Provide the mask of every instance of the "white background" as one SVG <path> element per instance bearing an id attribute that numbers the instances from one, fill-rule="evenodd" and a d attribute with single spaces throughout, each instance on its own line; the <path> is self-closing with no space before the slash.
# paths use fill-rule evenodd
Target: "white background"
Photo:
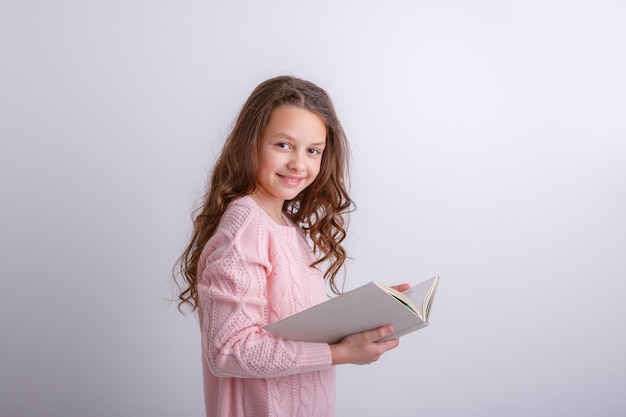
<path id="1" fill-rule="evenodd" d="M 437 274 L 442 278 L 429 327 L 403 338 L 399 347 L 370 367 L 345 366 L 338 368 L 338 416 L 626 416 L 626 5 L 624 0 L 568 1 L 228 1 L 2 1 L 0 8 L 0 180 L 1 192 L 0 413 L 3 417 L 202 416 L 203 404 L 198 327 L 193 316 L 182 316 L 166 301 L 171 294 L 171 268 L 190 234 L 190 211 L 201 196 L 208 172 L 235 115 L 252 89 L 266 78 L 288 73 L 314 81 L 330 92 L 353 146 L 352 193 L 359 209 L 351 216 L 347 289 L 373 280 L 416 283 Z"/>

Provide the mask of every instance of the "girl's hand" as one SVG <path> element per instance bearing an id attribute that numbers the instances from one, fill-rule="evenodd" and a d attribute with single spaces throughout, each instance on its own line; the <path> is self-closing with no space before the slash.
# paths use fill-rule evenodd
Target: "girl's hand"
<path id="1" fill-rule="evenodd" d="M 377 361 L 382 354 L 398 346 L 400 339 L 393 339 L 386 341 L 377 342 L 375 341 L 387 336 L 393 332 L 392 326 L 388 325 L 374 330 L 354 334 L 346 337 L 336 344 L 330 345 L 332 360 L 332 365 L 345 364 L 368 364 Z"/>
<path id="2" fill-rule="evenodd" d="M 338 343 L 330 346 L 333 365 L 344 364 L 368 364 L 378 360 L 382 354 L 398 346 L 400 339 L 393 339 L 382 342 L 375 342 L 394 332 L 392 326 L 388 325 L 377 329 L 348 336 L 343 339 Z M 402 292 L 409 289 L 411 285 L 404 283 L 390 287 Z"/>
<path id="3" fill-rule="evenodd" d="M 407 283 L 404 283 L 402 284 L 391 286 L 391 288 L 395 289 L 398 291 L 402 292 L 407 290 L 412 287 Z"/>

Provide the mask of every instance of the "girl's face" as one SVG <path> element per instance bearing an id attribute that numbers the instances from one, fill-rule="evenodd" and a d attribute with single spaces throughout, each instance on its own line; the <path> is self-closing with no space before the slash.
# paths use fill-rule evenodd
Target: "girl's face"
<path id="1" fill-rule="evenodd" d="M 322 156 L 326 143 L 327 128 L 323 120 L 317 115 L 305 109 L 289 106 L 279 106 L 272 111 L 268 122 L 259 139 L 258 185 L 254 197 L 262 207 L 275 213 L 280 213 L 285 200 L 290 200 L 294 198 L 314 181 L 320 171 Z"/>

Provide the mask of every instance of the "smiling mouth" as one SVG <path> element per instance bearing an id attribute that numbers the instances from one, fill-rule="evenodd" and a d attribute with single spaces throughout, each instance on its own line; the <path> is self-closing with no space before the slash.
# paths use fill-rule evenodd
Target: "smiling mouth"
<path id="1" fill-rule="evenodd" d="M 304 179 L 305 178 L 297 178 L 285 176 L 278 174 L 278 175 L 283 181 L 284 182 L 290 185 L 297 185 L 301 183 Z"/>

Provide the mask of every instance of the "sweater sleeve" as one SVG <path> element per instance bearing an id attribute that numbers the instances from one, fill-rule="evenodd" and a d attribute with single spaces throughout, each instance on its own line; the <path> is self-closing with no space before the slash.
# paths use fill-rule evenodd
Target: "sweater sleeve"
<path id="1" fill-rule="evenodd" d="M 203 353 L 212 373 L 219 377 L 258 378 L 278 377 L 327 369 L 331 366 L 330 348 L 327 344 L 289 341 L 277 338 L 264 330 L 269 310 L 266 287 L 268 275 L 273 267 L 269 261 L 267 243 L 267 230 L 263 226 L 263 221 L 254 216 L 242 216 L 238 219 L 228 212 L 222 220 L 222 226 L 207 245 L 199 266 L 200 278 L 198 285 L 200 306 Z"/>

